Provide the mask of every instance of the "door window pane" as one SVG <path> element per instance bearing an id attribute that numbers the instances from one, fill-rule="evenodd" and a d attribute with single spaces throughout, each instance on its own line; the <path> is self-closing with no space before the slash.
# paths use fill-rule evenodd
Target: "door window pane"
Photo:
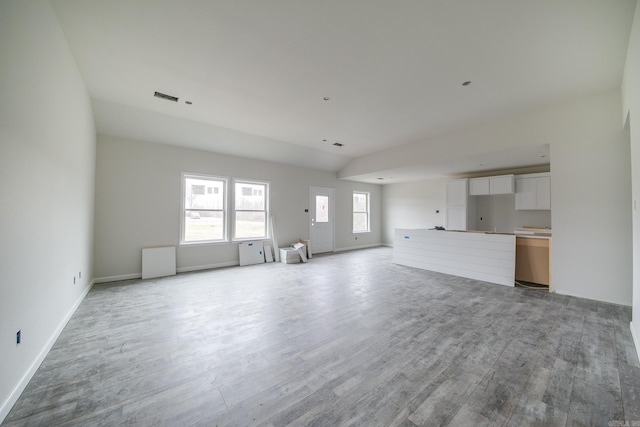
<path id="1" fill-rule="evenodd" d="M 329 222 L 328 209 L 328 203 L 329 199 L 328 196 L 324 196 L 316 195 L 316 213 L 315 215 L 316 223 L 324 223 Z"/>

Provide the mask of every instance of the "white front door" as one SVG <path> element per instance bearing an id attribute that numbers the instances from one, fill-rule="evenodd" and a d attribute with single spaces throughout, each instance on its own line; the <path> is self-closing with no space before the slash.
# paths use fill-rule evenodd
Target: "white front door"
<path id="1" fill-rule="evenodd" d="M 334 248 L 334 189 L 315 187 L 310 187 L 310 205 L 311 209 L 310 222 L 310 245 L 313 253 L 333 252 Z"/>

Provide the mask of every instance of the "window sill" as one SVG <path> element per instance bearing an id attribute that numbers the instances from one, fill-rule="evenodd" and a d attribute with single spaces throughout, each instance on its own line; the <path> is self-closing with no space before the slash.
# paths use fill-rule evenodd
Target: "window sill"
<path id="1" fill-rule="evenodd" d="M 232 240 L 231 243 L 238 243 L 256 241 L 269 241 L 272 239 L 269 237 L 256 237 L 254 238 L 237 238 Z"/>
<path id="2" fill-rule="evenodd" d="M 232 243 L 228 240 L 223 240 L 225 241 L 205 241 L 185 242 L 181 242 L 180 241 L 179 246 L 195 246 L 214 245 L 223 245 Z"/>

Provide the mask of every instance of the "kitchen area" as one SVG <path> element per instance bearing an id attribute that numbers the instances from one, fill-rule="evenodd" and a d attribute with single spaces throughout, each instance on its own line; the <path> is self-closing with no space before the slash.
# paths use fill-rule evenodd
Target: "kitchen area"
<path id="1" fill-rule="evenodd" d="M 446 204 L 444 229 L 396 229 L 394 237 L 394 262 L 419 268 L 511 286 L 520 286 L 540 288 L 551 290 L 552 247 L 551 208 L 551 176 L 549 172 L 510 174 L 453 179 L 446 182 L 445 195 Z"/>

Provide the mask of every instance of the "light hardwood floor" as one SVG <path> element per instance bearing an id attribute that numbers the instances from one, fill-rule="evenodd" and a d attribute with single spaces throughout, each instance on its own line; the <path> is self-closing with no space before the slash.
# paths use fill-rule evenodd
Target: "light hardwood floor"
<path id="1" fill-rule="evenodd" d="M 415 426 L 541 425 L 550 426 L 640 424 L 640 368 L 629 330 L 631 308 L 542 292 L 479 282 L 392 264 L 390 248 L 379 248 L 314 257 L 309 263 L 288 265 L 276 263 L 184 274 L 169 278 L 128 281 L 95 286 L 80 306 L 2 426 L 131 425 L 205 426 L 286 425 L 306 426 L 381 425 Z"/>

